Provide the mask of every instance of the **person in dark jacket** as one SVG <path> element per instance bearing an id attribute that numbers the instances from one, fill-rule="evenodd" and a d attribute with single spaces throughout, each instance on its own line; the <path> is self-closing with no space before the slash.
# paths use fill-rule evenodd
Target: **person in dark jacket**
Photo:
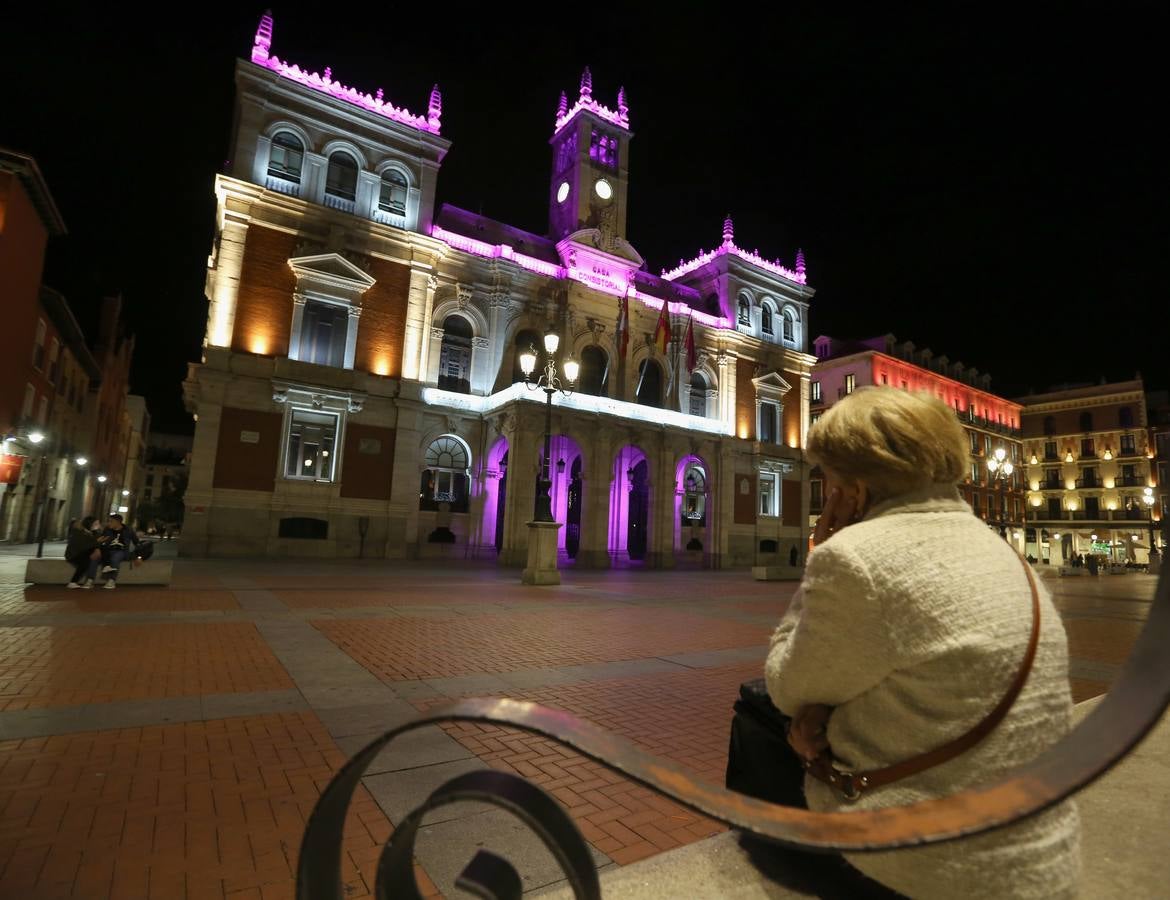
<path id="1" fill-rule="evenodd" d="M 99 539 L 105 564 L 102 571 L 106 576 L 105 590 L 115 589 L 121 563 L 132 556 L 132 548 L 139 543 L 137 535 L 129 527 L 124 525 L 122 515 L 114 514 L 109 517 L 107 525 Z"/>
<path id="2" fill-rule="evenodd" d="M 74 521 L 71 525 L 65 552 L 65 559 L 75 566 L 74 572 L 66 587 L 70 589 L 92 589 L 102 557 L 99 543 L 93 529 L 96 519 L 92 516 L 88 516 L 83 519 Z"/>

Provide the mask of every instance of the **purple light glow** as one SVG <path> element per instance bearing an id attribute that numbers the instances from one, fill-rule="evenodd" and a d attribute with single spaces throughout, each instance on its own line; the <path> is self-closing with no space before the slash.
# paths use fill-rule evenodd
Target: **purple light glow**
<path id="1" fill-rule="evenodd" d="M 557 433 L 550 438 L 550 476 L 552 481 L 551 496 L 552 518 L 566 527 L 558 530 L 558 549 L 564 549 L 567 530 L 568 491 L 572 480 L 571 472 L 574 460 L 581 456 L 583 470 L 585 462 L 580 446 L 569 436 Z M 565 460 L 565 472 L 557 472 L 558 460 Z M 589 510 L 583 510 L 583 515 L 588 514 Z"/>
<path id="2" fill-rule="evenodd" d="M 681 519 L 682 504 L 686 493 L 685 482 L 685 475 L 688 467 L 693 464 L 701 468 L 707 480 L 708 494 L 709 498 L 709 469 L 703 459 L 696 455 L 690 454 L 681 458 L 676 467 L 676 487 L 674 503 L 674 547 L 676 551 L 681 551 L 689 539 L 689 535 L 684 534 Z M 707 528 L 703 527 L 702 531 L 704 543 L 707 536 Z"/>
<path id="3" fill-rule="evenodd" d="M 383 100 L 383 93 L 380 88 L 374 97 L 332 79 L 331 69 L 327 66 L 323 75 L 301 69 L 296 64 L 291 65 L 270 54 L 273 28 L 272 16 L 266 12 L 261 19 L 255 36 L 251 60 L 255 64 L 275 72 L 280 76 L 392 120 L 436 135 L 440 133 L 441 121 L 441 96 L 437 85 L 432 89 L 427 116 L 414 115 L 404 108 L 395 107 Z"/>
<path id="4" fill-rule="evenodd" d="M 592 82 L 590 69 L 586 67 L 582 75 L 578 99 L 572 108 L 566 109 L 567 99 L 562 92 L 556 115 L 554 133 L 559 131 L 580 111 L 585 110 L 614 125 L 628 129 L 629 125 L 629 111 L 625 95 L 624 88 L 619 89 L 617 111 L 611 110 L 595 101 L 592 96 Z"/>
<path id="5" fill-rule="evenodd" d="M 777 260 L 773 261 L 764 259 L 757 251 L 747 251 L 734 244 L 734 230 L 731 217 L 727 216 L 723 226 L 723 241 L 720 247 L 705 253 L 701 252 L 694 259 L 685 262 L 681 260 L 676 269 L 662 271 L 661 277 L 667 280 L 673 280 L 694 271 L 721 256 L 728 255 L 735 256 L 751 264 L 798 284 L 807 284 L 803 254 L 798 254 L 796 270 L 785 267 Z"/>
<path id="6" fill-rule="evenodd" d="M 548 277 L 564 278 L 566 274 L 563 267 L 515 251 L 510 245 L 504 244 L 495 245 L 455 233 L 434 225 L 431 231 L 433 237 L 446 243 L 453 248 L 485 258 L 503 258 L 511 261 L 523 268 Z"/>
<path id="7" fill-rule="evenodd" d="M 500 481 L 505 473 L 501 466 L 502 459 L 508 452 L 508 441 L 501 436 L 488 452 L 484 469 L 498 473 L 498 477 L 480 479 L 485 499 L 483 510 L 483 521 L 481 543 L 493 542 L 496 534 L 498 502 Z"/>
<path id="8" fill-rule="evenodd" d="M 627 445 L 618 452 L 614 462 L 614 477 L 611 483 L 609 510 L 609 526 L 608 547 L 610 554 L 628 553 L 628 527 L 630 486 L 627 472 L 643 460 L 647 461 L 648 469 L 650 465 L 645 453 L 635 446 Z M 653 510 L 653 487 L 651 487 L 651 496 L 648 508 Z M 649 484 L 653 486 L 653 473 L 648 471 Z M 648 523 L 652 517 L 648 517 Z"/>

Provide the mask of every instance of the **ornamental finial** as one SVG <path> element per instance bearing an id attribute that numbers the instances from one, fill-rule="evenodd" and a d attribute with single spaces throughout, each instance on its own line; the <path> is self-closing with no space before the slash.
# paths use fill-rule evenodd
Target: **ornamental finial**
<path id="1" fill-rule="evenodd" d="M 563 90 L 560 94 L 556 115 L 558 120 L 564 118 L 568 111 L 567 100 L 567 96 Z"/>
<path id="2" fill-rule="evenodd" d="M 806 269 L 805 257 L 802 249 L 798 249 L 796 256 L 795 266 L 795 270 L 798 275 L 805 275 Z"/>
<path id="3" fill-rule="evenodd" d="M 252 62 L 263 63 L 267 61 L 269 57 L 272 38 L 273 22 L 271 10 L 266 10 L 262 16 L 255 34 L 252 55 Z"/>
<path id="4" fill-rule="evenodd" d="M 440 90 L 438 85 L 434 84 L 429 98 L 428 111 L 428 123 L 438 127 L 440 122 L 442 111 L 442 99 Z"/>
<path id="5" fill-rule="evenodd" d="M 590 69 L 587 65 L 582 74 L 580 85 L 580 99 L 583 101 L 591 100 L 592 94 L 592 81 Z"/>
<path id="6" fill-rule="evenodd" d="M 617 102 L 619 117 L 624 120 L 628 118 L 628 107 L 625 93 L 624 86 L 619 88 L 617 99 Z"/>
<path id="7" fill-rule="evenodd" d="M 733 244 L 734 232 L 734 228 L 732 219 L 729 213 L 725 218 L 723 225 L 723 241 L 725 245 Z"/>

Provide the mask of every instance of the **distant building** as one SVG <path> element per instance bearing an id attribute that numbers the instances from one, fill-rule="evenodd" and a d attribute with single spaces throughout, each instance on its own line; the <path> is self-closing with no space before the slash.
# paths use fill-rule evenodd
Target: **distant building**
<path id="1" fill-rule="evenodd" d="M 588 69 L 573 100 L 563 96 L 552 117 L 551 173 L 528 187 L 548 197 L 549 225 L 542 235 L 451 206 L 434 211 L 435 185 L 450 141 L 440 136 L 442 102 L 436 86 L 422 115 L 339 83 L 330 71 L 311 74 L 272 55 L 272 19 L 264 16 L 249 59 L 236 63 L 237 98 L 230 171 L 216 176 L 217 226 L 208 271 L 209 312 L 203 357 L 185 381 L 186 404 L 197 420 L 181 550 L 183 554 L 488 557 L 513 565 L 524 562 L 545 430 L 544 394 L 525 386 L 520 357 L 551 331 L 559 339 L 558 364 L 571 357 L 581 366 L 576 391 L 552 402 L 552 501 L 562 565 L 714 566 L 785 563 L 807 545 L 807 474 L 803 459 L 812 357 L 806 352 L 810 288 L 799 253 L 790 267 L 738 247 L 730 217 L 711 250 L 662 274 L 653 273 L 627 237 L 630 123 L 624 90 L 611 110 L 595 99 Z"/>
<path id="2" fill-rule="evenodd" d="M 836 402 L 862 386 L 879 385 L 932 394 L 951 406 L 967 434 L 970 451 L 969 470 L 959 489 L 971 508 L 1022 553 L 1024 545 L 1023 475 L 1021 465 L 1021 404 L 993 394 L 989 375 L 909 342 L 898 342 L 892 334 L 864 340 L 845 340 L 827 336 L 816 337 L 810 403 L 812 423 Z M 813 470 L 810 509 L 814 524 L 823 504 L 823 486 L 819 472 Z M 1002 451 L 1003 463 L 1011 463 L 1012 474 L 995 477 L 986 463 L 996 459 Z"/>
<path id="3" fill-rule="evenodd" d="M 1140 379 L 1126 382 L 1069 387 L 1021 397 L 1028 488 L 1028 553 L 1056 565 L 1079 554 L 1106 556 L 1117 562 L 1146 562 L 1149 551 L 1148 522 L 1161 519 L 1161 508 L 1149 509 L 1142 499 L 1147 490 L 1156 496 L 1154 457 L 1143 385 Z"/>
<path id="4" fill-rule="evenodd" d="M 89 401 L 93 409 L 90 436 L 90 469 L 98 483 L 92 512 L 102 516 L 115 512 L 123 503 L 123 490 L 130 489 L 125 482 L 134 426 L 127 408 L 130 369 L 136 339 L 126 333 L 121 316 L 122 297 L 114 295 L 103 298 L 98 337 L 93 352 L 101 371 L 100 382 L 91 386 Z"/>
<path id="5" fill-rule="evenodd" d="M 180 488 L 188 477 L 193 439 L 191 435 L 159 434 L 152 434 L 146 456 L 145 479 L 141 495 L 145 501 L 154 501 Z"/>
<path id="6" fill-rule="evenodd" d="M 147 410 L 145 398 L 140 396 L 131 394 L 126 397 L 125 407 L 129 428 L 125 470 L 123 475 L 120 500 L 115 496 L 119 511 L 129 523 L 135 520 L 138 506 L 146 476 L 146 456 L 150 433 L 150 415 Z"/>

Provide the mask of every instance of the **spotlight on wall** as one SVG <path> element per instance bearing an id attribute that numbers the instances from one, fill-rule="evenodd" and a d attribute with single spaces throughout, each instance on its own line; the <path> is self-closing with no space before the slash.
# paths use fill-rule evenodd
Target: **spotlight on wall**
<path id="1" fill-rule="evenodd" d="M 103 483 L 104 484 L 107 480 L 107 476 L 103 475 L 98 475 L 97 479 L 99 483 Z"/>
<path id="2" fill-rule="evenodd" d="M 84 467 L 88 464 L 88 460 L 85 456 L 80 456 L 75 459 L 76 465 L 80 467 Z"/>

